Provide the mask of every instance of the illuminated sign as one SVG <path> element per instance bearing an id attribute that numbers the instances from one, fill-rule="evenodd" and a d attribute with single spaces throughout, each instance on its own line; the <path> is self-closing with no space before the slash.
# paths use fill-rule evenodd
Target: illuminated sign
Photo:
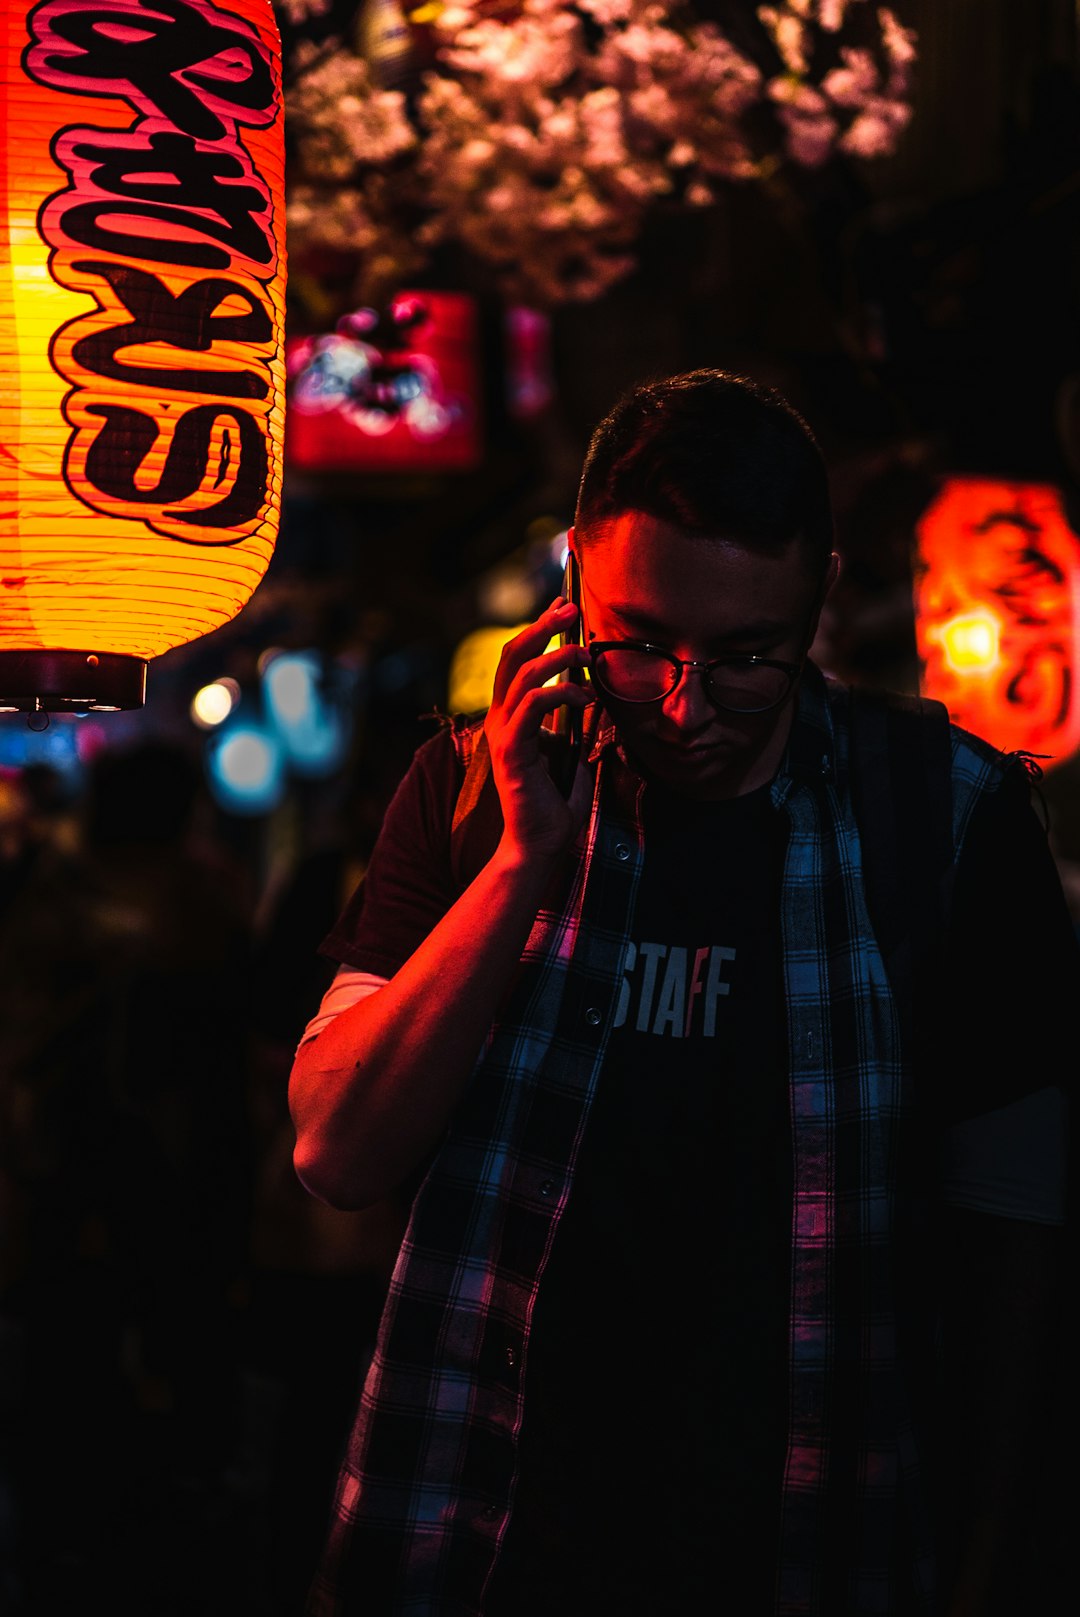
<path id="1" fill-rule="evenodd" d="M 943 700 L 957 722 L 1002 748 L 1047 755 L 1047 765 L 1065 759 L 1080 743 L 1080 709 L 1075 692 L 1080 626 L 1080 540 L 1066 519 L 1059 492 L 1051 486 L 980 479 L 950 478 L 918 524 L 918 562 L 915 598 L 917 650 L 923 666 L 922 693 Z"/>
<path id="2" fill-rule="evenodd" d="M 362 307 L 341 318 L 334 332 L 291 339 L 288 344 L 289 414 L 286 450 L 289 467 L 301 472 L 423 472 L 469 470 L 482 459 L 482 393 L 478 317 L 475 300 L 467 294 L 433 291 L 399 293 L 384 312 Z"/>

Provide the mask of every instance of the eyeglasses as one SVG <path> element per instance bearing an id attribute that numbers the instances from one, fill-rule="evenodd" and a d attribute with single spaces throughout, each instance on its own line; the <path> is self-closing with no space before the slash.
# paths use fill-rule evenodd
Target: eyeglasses
<path id="1" fill-rule="evenodd" d="M 732 654 L 707 661 L 682 659 L 665 650 L 641 641 L 593 641 L 588 645 L 591 675 L 602 692 L 615 700 L 627 703 L 649 703 L 663 700 L 678 688 L 685 670 L 701 670 L 705 692 L 713 705 L 724 711 L 742 714 L 761 713 L 780 705 L 788 695 L 801 671 L 801 665 L 750 654 Z"/>

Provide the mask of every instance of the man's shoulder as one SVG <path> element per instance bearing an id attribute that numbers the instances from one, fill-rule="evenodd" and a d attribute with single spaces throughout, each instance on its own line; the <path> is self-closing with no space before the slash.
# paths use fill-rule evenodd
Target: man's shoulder
<path id="1" fill-rule="evenodd" d="M 929 745 L 947 749 L 951 777 L 978 789 L 992 789 L 1025 755 L 1006 752 L 984 737 L 961 724 L 941 700 L 919 693 L 884 687 L 846 685 L 830 680 L 829 689 L 834 710 L 838 703 L 845 705 L 852 734 L 852 748 L 875 747 L 883 736 L 891 749 L 912 750 Z"/>
<path id="2" fill-rule="evenodd" d="M 484 714 L 445 713 L 437 709 L 424 716 L 436 726 L 434 733 L 426 737 L 416 747 L 410 764 L 411 771 L 436 780 L 444 781 L 460 775 L 460 766 L 467 766 L 476 749 L 483 732 Z"/>
<path id="3" fill-rule="evenodd" d="M 434 733 L 419 741 L 401 772 L 391 793 L 383 826 L 406 824 L 417 814 L 434 823 L 449 822 L 465 773 L 452 718 L 436 713 L 429 716 L 438 726 Z"/>

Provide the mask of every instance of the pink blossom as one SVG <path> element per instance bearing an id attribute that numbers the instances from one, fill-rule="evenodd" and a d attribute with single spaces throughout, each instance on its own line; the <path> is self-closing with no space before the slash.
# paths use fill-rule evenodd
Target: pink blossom
<path id="1" fill-rule="evenodd" d="M 649 165 L 628 163 L 619 167 L 614 176 L 620 189 L 629 196 L 638 200 L 644 201 L 655 195 L 662 194 L 671 189 L 671 178 L 657 165 Z"/>
<path id="2" fill-rule="evenodd" d="M 462 156 L 469 163 L 477 166 L 485 165 L 498 155 L 497 145 L 489 139 L 473 138 L 462 148 Z"/>
<path id="3" fill-rule="evenodd" d="M 824 31 L 834 33 L 839 31 L 843 24 L 850 0 L 819 0 L 818 13 L 818 21 Z"/>
<path id="4" fill-rule="evenodd" d="M 859 107 L 866 97 L 868 87 L 851 68 L 837 68 L 826 75 L 822 82 L 822 89 L 826 96 L 838 107 Z M 872 86 L 877 86 L 876 73 Z"/>
<path id="5" fill-rule="evenodd" d="M 309 19 L 326 13 L 330 7 L 331 0 L 275 0 L 275 4 L 295 27 Z"/>
<path id="6" fill-rule="evenodd" d="M 592 191 L 580 191 L 571 204 L 572 219 L 575 226 L 586 231 L 598 230 L 610 222 L 613 216 L 613 209 L 608 205 L 604 205 Z"/>
<path id="7" fill-rule="evenodd" d="M 664 23 L 647 15 L 656 8 L 638 9 L 638 14 L 626 28 L 612 28 L 600 41 L 591 70 L 593 76 L 606 82 L 619 82 L 630 71 L 637 73 L 653 71 L 668 72 L 676 69 L 678 62 L 687 56 L 691 48 L 687 37 Z"/>
<path id="8" fill-rule="evenodd" d="M 487 194 L 487 206 L 493 213 L 506 212 L 512 207 L 517 199 L 517 195 L 514 188 L 508 185 L 500 185 L 491 188 Z"/>
<path id="9" fill-rule="evenodd" d="M 543 230 L 563 230 L 569 227 L 573 222 L 573 215 L 571 209 L 566 203 L 552 203 L 540 210 L 537 216 L 537 221 Z"/>
<path id="10" fill-rule="evenodd" d="M 770 33 L 783 62 L 790 72 L 802 75 L 807 71 L 808 65 L 806 46 L 807 31 L 802 21 L 788 10 L 782 11 L 778 8 L 763 6 L 758 9 L 758 15 Z"/>
<path id="11" fill-rule="evenodd" d="M 583 10 L 591 14 L 601 26 L 606 27 L 613 23 L 627 21 L 635 8 L 634 0 L 579 0 Z"/>
<path id="12" fill-rule="evenodd" d="M 475 19 L 470 4 L 465 0 L 466 3 L 448 4 L 438 16 L 438 25 L 441 30 L 451 35 L 470 25 Z"/>
<path id="13" fill-rule="evenodd" d="M 872 93 L 879 82 L 879 72 L 871 52 L 864 48 L 849 48 L 843 48 L 840 54 L 846 67 L 835 71 L 842 73 L 846 72 L 850 77 L 851 83 L 857 91 L 864 93 Z M 826 88 L 833 74 L 829 74 L 823 82 L 822 88 Z"/>
<path id="14" fill-rule="evenodd" d="M 654 82 L 638 90 L 632 91 L 627 98 L 627 103 L 634 117 L 662 132 L 670 132 L 677 126 L 679 119 L 679 108 L 668 89 L 662 85 Z"/>
<path id="15" fill-rule="evenodd" d="M 544 122 L 544 134 L 551 141 L 556 143 L 572 139 L 577 131 L 578 121 L 574 113 L 565 104 L 547 116 Z"/>
<path id="16" fill-rule="evenodd" d="M 493 132 L 499 147 L 509 153 L 514 153 L 524 156 L 536 150 L 538 143 L 534 132 L 518 124 L 494 126 Z"/>
<path id="17" fill-rule="evenodd" d="M 878 17 L 882 32 L 882 40 L 886 52 L 894 64 L 905 65 L 912 64 L 916 57 L 916 34 L 914 30 L 906 29 L 901 25 L 893 12 L 885 7 L 878 10 Z"/>
<path id="18" fill-rule="evenodd" d="M 803 116 L 815 116 L 828 113 L 828 103 L 823 95 L 809 86 L 790 76 L 785 76 L 770 80 L 766 88 L 770 98 L 791 108 L 793 112 Z"/>
<path id="19" fill-rule="evenodd" d="M 818 167 L 828 159 L 836 143 L 838 128 L 836 120 L 828 116 L 805 117 L 786 107 L 781 107 L 780 115 L 786 127 L 788 151 L 793 160 L 807 167 Z"/>
<path id="20" fill-rule="evenodd" d="M 898 129 L 906 123 L 910 116 L 910 108 L 904 107 L 888 112 L 883 105 L 859 115 L 840 139 L 840 145 L 846 151 L 863 158 L 872 158 L 889 155 L 895 148 Z"/>
<path id="21" fill-rule="evenodd" d="M 627 153 L 623 127 L 623 101 L 613 89 L 601 89 L 589 93 L 581 102 L 581 125 L 586 141 L 586 162 L 588 166 L 609 167 L 625 161 Z"/>

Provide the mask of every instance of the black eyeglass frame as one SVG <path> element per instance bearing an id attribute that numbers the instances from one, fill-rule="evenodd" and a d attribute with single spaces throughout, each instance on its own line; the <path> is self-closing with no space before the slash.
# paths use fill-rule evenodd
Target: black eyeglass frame
<path id="1" fill-rule="evenodd" d="M 682 659 L 666 649 L 644 641 L 621 639 L 603 641 L 591 640 L 587 647 L 590 663 L 590 674 L 602 692 L 615 701 L 629 705 L 644 705 L 665 700 L 679 688 L 685 670 L 701 670 L 703 686 L 709 700 L 719 710 L 735 714 L 750 715 L 771 711 L 785 702 L 802 672 L 803 664 L 773 659 L 754 654 L 734 653 L 708 660 Z M 651 697 L 624 697 L 610 688 L 596 670 L 594 659 L 603 652 L 617 650 L 644 651 L 666 661 L 675 671 L 675 680 L 668 690 Z M 763 667 L 779 670 L 787 677 L 788 685 L 775 700 L 751 708 L 730 706 L 717 698 L 710 688 L 711 670 L 724 667 Z"/>

